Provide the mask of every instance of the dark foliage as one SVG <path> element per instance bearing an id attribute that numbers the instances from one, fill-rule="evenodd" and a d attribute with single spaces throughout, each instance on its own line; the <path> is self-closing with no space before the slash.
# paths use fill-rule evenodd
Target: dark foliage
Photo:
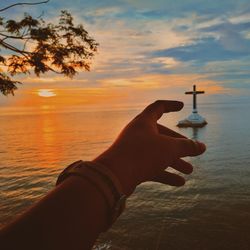
<path id="1" fill-rule="evenodd" d="M 28 14 L 24 14 L 23 20 L 10 20 L 0 17 L 0 90 L 3 95 L 13 94 L 20 82 L 13 80 L 12 77 L 17 74 L 29 74 L 33 71 L 37 76 L 50 71 L 70 77 L 74 76 L 78 70 L 85 70 L 89 71 L 91 60 L 97 50 L 98 44 L 87 32 L 82 25 L 74 25 L 73 18 L 69 12 L 65 11 L 61 11 L 58 24 L 47 23 L 41 18 L 34 18 Z"/>

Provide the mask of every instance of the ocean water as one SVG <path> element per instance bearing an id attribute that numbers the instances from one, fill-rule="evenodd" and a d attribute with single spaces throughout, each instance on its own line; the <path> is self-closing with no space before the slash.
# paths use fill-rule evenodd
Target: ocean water
<path id="1" fill-rule="evenodd" d="M 177 188 L 150 182 L 140 185 L 132 196 L 127 200 L 127 209 L 108 232 L 101 235 L 97 242 L 96 249 L 140 249 L 144 250 L 159 249 L 181 250 L 189 249 L 206 250 L 215 249 L 246 250 L 250 248 L 250 102 L 243 102 L 199 104 L 199 113 L 207 118 L 208 123 L 206 127 L 197 129 L 176 127 L 177 121 L 184 118 L 190 113 L 191 107 L 187 106 L 181 112 L 164 115 L 159 122 L 191 138 L 205 142 L 207 146 L 207 152 L 201 156 L 186 159 L 195 166 L 193 174 L 188 176 L 186 186 Z M 6 224 L 31 205 L 50 190 L 54 185 L 59 172 L 69 164 L 79 159 L 90 160 L 100 153 L 110 145 L 124 125 L 130 121 L 140 110 L 135 108 L 126 110 L 85 112 L 69 112 L 61 113 L 53 112 L 0 115 L 0 225 Z"/>

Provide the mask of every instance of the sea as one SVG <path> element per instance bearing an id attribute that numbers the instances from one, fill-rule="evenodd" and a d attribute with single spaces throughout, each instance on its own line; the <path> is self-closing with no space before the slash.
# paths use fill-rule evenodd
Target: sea
<path id="1" fill-rule="evenodd" d="M 208 103 L 199 104 L 199 113 L 205 117 L 208 123 L 204 128 L 177 128 L 176 123 L 191 113 L 191 105 L 186 105 L 181 112 L 165 114 L 158 122 L 190 138 L 199 140 L 207 144 L 207 150 L 204 154 L 197 157 L 189 157 L 185 159 L 194 165 L 194 170 L 192 174 L 186 177 L 187 183 L 182 187 L 175 187 L 149 182 L 139 185 L 133 195 L 128 198 L 125 212 L 120 217 L 108 232 L 102 234 L 98 239 L 94 249 L 141 250 L 250 250 L 250 100 L 241 101 Z M 53 188 L 58 174 L 69 164 L 79 159 L 90 160 L 97 156 L 111 144 L 125 125 L 136 115 L 140 112 L 141 108 L 133 107 L 120 109 L 99 111 L 73 109 L 58 113 L 55 109 L 42 112 L 0 112 L 0 225 L 4 226 L 31 206 Z"/>

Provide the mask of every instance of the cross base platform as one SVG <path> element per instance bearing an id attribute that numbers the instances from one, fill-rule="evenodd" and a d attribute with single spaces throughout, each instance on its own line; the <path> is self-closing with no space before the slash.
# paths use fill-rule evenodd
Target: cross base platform
<path id="1" fill-rule="evenodd" d="M 201 116 L 197 113 L 195 112 L 194 114 L 194 112 L 185 119 L 178 122 L 177 126 L 180 127 L 202 127 L 206 125 L 207 123 L 207 121 Z"/>

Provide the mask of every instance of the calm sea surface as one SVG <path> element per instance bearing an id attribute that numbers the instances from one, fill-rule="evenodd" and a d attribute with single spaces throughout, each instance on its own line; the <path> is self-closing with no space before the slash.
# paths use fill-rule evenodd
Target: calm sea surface
<path id="1" fill-rule="evenodd" d="M 206 117 L 209 125 L 200 129 L 180 129 L 175 126 L 177 121 L 187 116 L 191 109 L 188 105 L 182 112 L 165 115 L 159 122 L 185 135 L 206 142 L 207 150 L 204 155 L 188 159 L 195 167 L 193 174 L 187 177 L 187 184 L 179 189 L 150 182 L 139 186 L 136 191 L 129 199 L 127 203 L 127 209 L 108 233 L 101 235 L 97 249 L 143 249 L 166 249 L 175 250 L 190 249 L 205 250 L 216 249 L 245 250 L 250 249 L 250 103 L 235 102 L 220 104 L 204 104 L 199 106 L 200 113 Z M 7 223 L 49 191 L 54 186 L 58 173 L 70 163 L 79 159 L 90 160 L 109 146 L 124 125 L 132 119 L 139 111 L 135 109 L 117 111 L 79 112 L 0 115 L 0 225 Z"/>

